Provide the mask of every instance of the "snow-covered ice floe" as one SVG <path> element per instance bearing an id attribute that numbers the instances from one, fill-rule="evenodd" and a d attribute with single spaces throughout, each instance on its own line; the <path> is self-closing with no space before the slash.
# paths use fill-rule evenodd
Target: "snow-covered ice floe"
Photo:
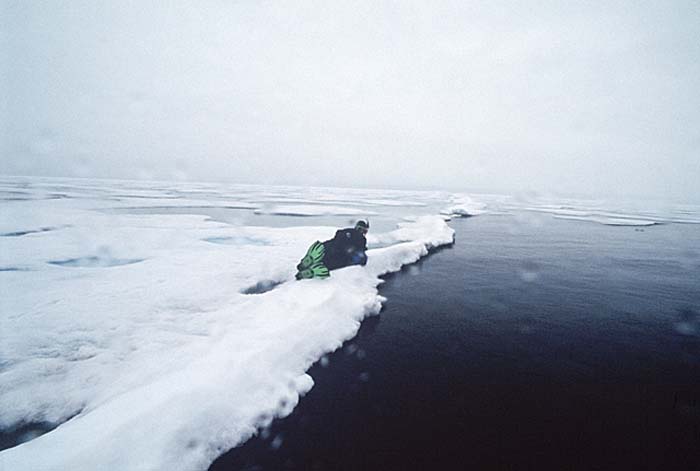
<path id="1" fill-rule="evenodd" d="M 468 217 L 486 213 L 485 204 L 475 201 L 469 196 L 465 194 L 457 194 L 450 197 L 450 204 L 439 212 L 442 214 L 449 217 Z"/>
<path id="2" fill-rule="evenodd" d="M 427 255 L 428 249 L 453 242 L 454 233 L 438 215 L 420 214 L 387 233 L 370 232 L 369 264 L 334 271 L 328 280 L 292 281 L 296 264 L 311 241 L 331 238 L 338 227 L 255 227 L 224 224 L 196 214 L 151 214 L 103 211 L 115 205 L 109 194 L 136 194 L 127 184 L 64 182 L 72 196 L 56 199 L 35 197 L 34 193 L 46 194 L 49 181 L 24 190 L 29 196 L 2 202 L 0 249 L 0 305 L 2 312 L 0 335 L 0 429 L 9 430 L 22 424 L 49 423 L 61 425 L 39 437 L 0 452 L 0 470 L 74 469 L 204 470 L 219 455 L 246 440 L 274 418 L 288 414 L 314 382 L 306 372 L 313 363 L 355 335 L 363 318 L 379 312 L 383 299 L 377 292 L 382 276 Z M 270 279 L 275 289 L 256 295 L 245 294 L 251 286 Z M 436 200 L 430 195 L 421 210 L 438 212 Z M 251 189 L 246 196 L 261 199 L 262 190 Z M 163 192 L 141 190 L 160 201 Z M 395 199 L 393 195 L 372 195 L 372 199 Z M 411 192 L 411 200 L 421 197 Z"/>

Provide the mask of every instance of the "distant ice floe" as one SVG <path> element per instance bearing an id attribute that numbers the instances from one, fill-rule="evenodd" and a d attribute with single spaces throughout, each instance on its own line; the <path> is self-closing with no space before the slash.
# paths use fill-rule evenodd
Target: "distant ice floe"
<path id="1" fill-rule="evenodd" d="M 420 259 L 433 247 L 452 243 L 455 232 L 439 217 L 423 213 L 385 234 L 373 231 L 371 247 L 368 264 L 334 271 L 330 279 L 294 281 L 295 266 L 312 241 L 332 238 L 337 226 L 243 227 L 209 220 L 205 215 L 104 212 L 115 205 L 110 193 L 134 194 L 126 182 L 110 183 L 70 182 L 71 192 L 81 197 L 3 202 L 0 228 L 5 234 L 64 224 L 64 228 L 24 236 L 0 237 L 3 327 L 0 331 L 2 362 L 0 394 L 0 428 L 9 429 L 24 424 L 62 424 L 53 430 L 0 453 L 0 468 L 16 470 L 55 469 L 87 470 L 102 469 L 205 470 L 218 455 L 246 440 L 276 417 L 288 415 L 314 382 L 306 372 L 314 362 L 355 336 L 363 317 L 378 313 L 384 300 L 378 293 L 380 276 Z M 423 211 L 434 211 L 440 200 L 429 195 Z M 246 189 L 246 199 L 261 198 L 255 189 Z M 399 207 L 389 206 L 383 217 L 391 218 Z M 331 206 L 330 213 L 347 213 Z M 413 191 L 408 200 L 422 197 Z M 333 194 L 342 200 L 341 190 Z"/>
<path id="2" fill-rule="evenodd" d="M 638 215 L 613 213 L 601 211 L 594 211 L 577 209 L 573 209 L 568 207 L 545 206 L 539 207 L 525 207 L 524 210 L 551 214 L 557 219 L 593 222 L 605 225 L 614 226 L 651 226 L 663 223 L 660 221 L 649 218 L 643 218 Z"/>
<path id="3" fill-rule="evenodd" d="M 594 222 L 605 225 L 616 226 L 651 226 L 662 223 L 656 221 L 640 219 L 636 219 L 629 217 L 604 217 L 592 215 L 591 216 L 555 215 L 555 219 L 564 219 L 585 221 Z"/>
<path id="4" fill-rule="evenodd" d="M 463 194 L 457 194 L 450 197 L 450 205 L 440 211 L 441 214 L 452 217 L 467 217 L 474 216 L 485 213 L 486 204 L 473 200 L 470 196 Z"/>
<path id="5" fill-rule="evenodd" d="M 362 215 L 360 216 L 376 215 L 376 212 L 345 206 L 317 205 L 278 205 L 263 209 L 258 209 L 254 213 L 263 214 L 269 214 L 283 216 L 329 216 L 327 215 L 343 216 Z"/>
<path id="6" fill-rule="evenodd" d="M 597 199 L 563 198 L 535 196 L 508 199 L 502 202 L 501 207 L 509 210 L 534 212 L 551 214 L 554 218 L 590 222 L 611 226 L 650 226 L 664 224 L 700 224 L 700 205 L 684 204 L 657 201 L 629 200 L 613 200 L 609 201 Z"/>

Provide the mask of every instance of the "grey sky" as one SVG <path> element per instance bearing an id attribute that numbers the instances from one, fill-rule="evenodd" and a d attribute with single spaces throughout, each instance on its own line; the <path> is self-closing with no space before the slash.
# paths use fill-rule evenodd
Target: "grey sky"
<path id="1" fill-rule="evenodd" d="M 656 196 L 694 196 L 700 176 L 700 2 L 674 2 L 519 2 L 376 2 L 252 2 L 216 1 L 190 2 L 2 1 L 2 68 L 0 173 L 199 180 L 355 186 L 519 190 L 607 194 L 647 192 Z"/>

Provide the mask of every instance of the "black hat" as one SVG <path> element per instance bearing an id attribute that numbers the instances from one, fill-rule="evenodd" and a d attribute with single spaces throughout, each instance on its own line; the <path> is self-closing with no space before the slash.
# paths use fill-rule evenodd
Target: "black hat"
<path id="1" fill-rule="evenodd" d="M 358 220 L 355 225 L 356 230 L 357 229 L 361 228 L 362 229 L 368 230 L 369 228 L 369 221 L 362 220 Z"/>

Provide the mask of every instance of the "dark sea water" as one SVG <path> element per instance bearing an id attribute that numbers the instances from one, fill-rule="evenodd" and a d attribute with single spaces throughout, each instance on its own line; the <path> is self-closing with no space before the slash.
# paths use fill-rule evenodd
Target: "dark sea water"
<path id="1" fill-rule="evenodd" d="M 454 244 L 389 277 L 379 292 L 388 299 L 380 315 L 366 319 L 357 337 L 309 370 L 316 384 L 289 417 L 274 422 L 269 429 L 215 461 L 211 470 L 429 470 L 436 469 L 573 470 L 700 470 L 700 225 L 676 224 L 643 228 L 606 226 L 595 223 L 508 215 L 489 215 L 452 221 L 457 236 Z"/>

